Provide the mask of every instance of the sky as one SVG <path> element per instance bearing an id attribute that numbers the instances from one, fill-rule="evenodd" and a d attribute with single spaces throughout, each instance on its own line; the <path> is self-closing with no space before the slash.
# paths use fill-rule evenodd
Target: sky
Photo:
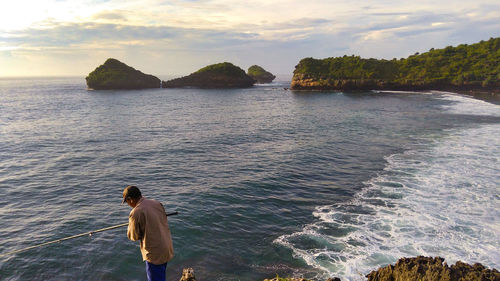
<path id="1" fill-rule="evenodd" d="M 367 58 L 399 58 L 434 48 L 474 43 L 494 37 L 500 37 L 500 1 L 496 0 L 364 0 L 255 0 L 249 1 L 231 0 L 0 0 L 0 77 L 21 76 L 85 76 L 110 57 L 117 59 L 148 74 L 180 76 L 189 74 L 207 65 L 227 61 L 247 70 L 249 66 L 256 64 L 277 75 L 291 75 L 299 60 L 306 57 L 322 58 L 349 55 L 357 55 Z"/>

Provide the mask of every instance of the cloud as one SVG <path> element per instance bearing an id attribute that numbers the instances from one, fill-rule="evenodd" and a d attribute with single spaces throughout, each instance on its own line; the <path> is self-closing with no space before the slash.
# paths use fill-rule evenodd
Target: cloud
<path id="1" fill-rule="evenodd" d="M 201 28 L 186 28 L 164 25 L 148 26 L 92 22 L 72 23 L 64 23 L 45 21 L 39 25 L 44 27 L 28 28 L 21 31 L 0 33 L 0 46 L 15 46 L 20 49 L 58 47 L 75 47 L 92 43 L 100 43 L 104 45 L 110 42 L 117 45 L 143 41 L 163 41 L 168 40 L 172 45 L 190 48 L 225 48 L 232 46 L 260 40 L 293 41 L 298 38 L 302 39 L 308 38 L 310 34 L 316 33 L 319 26 L 332 23 L 332 21 L 324 19 L 303 18 L 295 21 L 283 22 L 273 24 L 240 26 L 233 30 Z M 95 18 L 124 18 L 122 14 L 105 12 L 100 14 Z"/>
<path id="2" fill-rule="evenodd" d="M 463 43 L 472 43 L 500 35 L 500 4 L 487 0 L 456 3 L 452 0 L 434 1 L 372 1 L 367 8 L 362 0 L 343 1 L 339 0 L 325 1 L 311 0 L 305 5 L 299 0 L 254 0 L 251 5 L 242 0 L 146 0 L 142 1 L 100 0 L 62 1 L 41 11 L 45 16 L 44 20 L 28 21 L 14 29 L 0 28 L 0 58 L 9 57 L 7 69 L 14 68 L 22 69 L 21 64 L 29 65 L 30 61 L 36 59 L 65 73 L 62 67 L 68 65 L 68 59 L 76 66 L 71 69 L 75 73 L 88 73 L 89 65 L 99 64 L 107 57 L 115 56 L 151 73 L 180 73 L 187 74 L 207 64 L 224 61 L 231 61 L 243 67 L 255 64 L 261 64 L 275 73 L 290 73 L 297 62 L 304 57 L 326 57 L 348 55 L 383 58 L 402 57 L 418 52 Z"/>
<path id="3" fill-rule="evenodd" d="M 26 47 L 51 47 L 72 46 L 94 42 L 115 42 L 118 44 L 125 42 L 140 40 L 152 40 L 179 39 L 196 33 L 203 37 L 209 37 L 213 36 L 218 37 L 222 36 L 225 32 L 205 30 L 196 30 L 165 26 L 140 26 L 87 22 L 84 23 L 68 23 L 56 24 L 49 28 L 31 28 L 13 34 L 8 33 L 0 37 L 0 41 L 7 45 L 11 44 Z M 242 37 L 249 35 L 243 34 L 238 35 Z"/>
<path id="4" fill-rule="evenodd" d="M 422 34 L 425 34 L 429 33 L 446 31 L 451 29 L 451 27 L 446 27 L 432 26 L 434 27 L 418 28 L 409 30 L 397 31 L 394 32 L 394 36 L 403 37 L 414 36 Z"/>
<path id="5" fill-rule="evenodd" d="M 114 11 L 106 11 L 100 12 L 96 14 L 92 15 L 91 19 L 96 20 L 105 20 L 122 21 L 126 21 L 127 19 L 123 11 Z"/>
<path id="6" fill-rule="evenodd" d="M 399 16 L 407 16 L 412 14 L 409 12 L 371 12 L 373 13 L 368 13 L 365 15 L 376 16 L 390 17 Z"/>

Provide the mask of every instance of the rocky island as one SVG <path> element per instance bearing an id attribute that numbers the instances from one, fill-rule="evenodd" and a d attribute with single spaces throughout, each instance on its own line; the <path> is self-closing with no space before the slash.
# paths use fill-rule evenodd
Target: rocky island
<path id="1" fill-rule="evenodd" d="M 365 59 L 358 56 L 347 56 L 322 59 L 306 58 L 301 60 L 295 68 L 291 88 L 297 90 L 337 90 L 341 91 L 358 90 L 407 90 L 411 91 L 422 90 L 473 91 L 500 92 L 500 38 L 493 38 L 472 45 L 463 44 L 456 47 L 449 46 L 442 49 L 432 49 L 422 54 L 417 53 L 407 58 L 387 60 L 381 59 Z"/>
<path id="2" fill-rule="evenodd" d="M 187 76 L 162 82 L 162 88 L 181 88 L 185 87 L 204 88 L 245 88 L 253 86 L 255 80 L 246 74 L 244 70 L 228 62 L 224 62 L 207 66 Z"/>
<path id="3" fill-rule="evenodd" d="M 161 80 L 155 76 L 146 74 L 127 65 L 113 58 L 110 58 L 105 61 L 103 65 L 99 66 L 86 77 L 86 80 L 88 88 L 98 90 L 121 89 L 137 89 L 156 88 L 160 88 Z"/>
<path id="4" fill-rule="evenodd" d="M 263 68 L 257 65 L 253 65 L 248 69 L 247 74 L 255 80 L 260 84 L 265 83 L 270 83 L 277 77 L 271 73 L 267 71 Z"/>

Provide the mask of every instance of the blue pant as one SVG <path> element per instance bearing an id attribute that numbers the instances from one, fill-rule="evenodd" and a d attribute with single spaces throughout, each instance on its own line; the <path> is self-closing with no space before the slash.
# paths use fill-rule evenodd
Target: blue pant
<path id="1" fill-rule="evenodd" d="M 166 279 L 166 271 L 167 263 L 161 264 L 162 265 L 157 265 L 150 263 L 146 261 L 145 260 L 147 277 L 148 281 L 165 281 Z"/>

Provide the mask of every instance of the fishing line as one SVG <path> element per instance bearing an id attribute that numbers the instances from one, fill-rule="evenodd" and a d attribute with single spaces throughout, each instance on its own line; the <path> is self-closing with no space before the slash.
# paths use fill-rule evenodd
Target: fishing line
<path id="1" fill-rule="evenodd" d="M 17 250 L 1 254 L 0 253 L 0 257 L 8 256 L 9 255 L 26 251 L 32 249 L 52 244 L 72 239 L 84 236 L 91 236 L 95 233 L 106 231 L 126 226 L 128 225 L 128 222 L 126 223 L 116 225 L 87 232 L 75 235 L 62 238 L 43 243 L 32 246 Z M 175 212 L 171 213 L 167 213 L 166 216 L 177 215 L 178 213 L 179 212 Z"/>

